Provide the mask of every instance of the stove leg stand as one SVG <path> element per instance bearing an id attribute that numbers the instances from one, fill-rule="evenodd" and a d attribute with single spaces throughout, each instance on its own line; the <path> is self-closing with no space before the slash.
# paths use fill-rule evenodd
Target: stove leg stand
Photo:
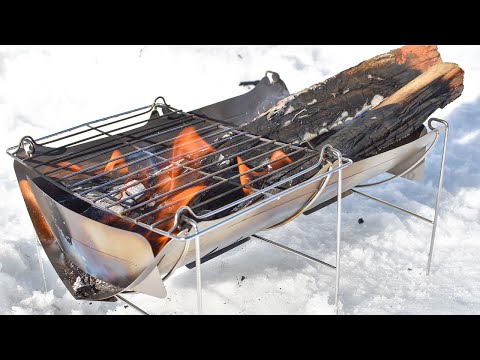
<path id="1" fill-rule="evenodd" d="M 141 308 L 130 301 L 126 299 L 126 298 L 121 295 L 117 294 L 116 297 L 139 312 L 140 313 L 144 315 L 151 315 L 145 311 Z"/>
<path id="2" fill-rule="evenodd" d="M 335 312 L 337 315 L 339 310 L 338 307 L 339 298 L 340 278 L 340 255 L 341 233 L 341 214 L 342 192 L 342 171 L 341 166 L 338 172 L 337 193 L 337 223 L 336 246 L 336 274 L 335 297 Z M 338 155 L 339 166 L 343 165 L 342 164 L 342 158 L 340 152 Z"/>
<path id="3" fill-rule="evenodd" d="M 423 161 L 433 148 L 436 143 L 436 140 L 419 160 L 408 169 L 401 173 L 385 180 L 379 182 L 368 184 L 358 185 L 353 189 L 351 191 L 368 198 L 401 211 L 424 221 L 432 225 L 433 226 L 432 231 L 426 271 L 426 275 L 430 274 L 432 260 L 438 219 L 440 197 L 443 185 L 444 166 L 446 154 L 448 137 L 448 123 L 444 120 L 433 118 L 430 119 L 428 124 L 431 130 L 437 132 L 437 137 L 440 134 L 438 130 L 431 125 L 432 122 L 436 122 L 441 123 L 444 127 L 445 134 L 444 135 L 442 154 L 437 192 L 435 205 L 434 216 L 433 220 L 425 217 L 386 201 L 359 191 L 355 188 L 374 186 L 388 182 L 408 173 L 418 165 L 422 161 Z"/>
<path id="4" fill-rule="evenodd" d="M 202 293 L 201 269 L 200 250 L 200 243 L 199 238 L 197 235 L 195 238 L 195 254 L 196 274 L 197 296 L 197 312 L 199 315 L 203 314 Z"/>
<path id="5" fill-rule="evenodd" d="M 200 247 L 200 239 L 197 235 L 194 240 L 195 242 L 195 259 L 196 275 L 197 297 L 197 312 L 199 315 L 203 314 L 202 291 L 201 270 Z M 198 229 L 197 222 L 185 216 L 182 218 L 193 227 L 196 234 L 198 233 Z M 187 241 L 192 241 L 191 239 Z"/>
<path id="6" fill-rule="evenodd" d="M 440 168 L 439 179 L 437 193 L 435 206 L 435 210 L 433 222 L 433 227 L 430 245 L 426 274 L 429 275 L 430 271 L 433 253 L 435 237 L 436 235 L 436 230 L 438 219 L 438 214 L 440 198 L 442 188 L 443 184 L 444 166 L 447 146 L 448 136 L 448 124 L 446 121 L 438 119 L 431 119 L 441 123 L 445 126 L 445 130 L 441 161 Z"/>
<path id="7" fill-rule="evenodd" d="M 344 158 L 342 156 L 341 152 L 334 148 L 330 146 L 330 150 L 336 157 L 338 161 L 338 169 L 337 174 L 338 178 L 337 185 L 337 219 L 336 242 L 336 272 L 335 295 L 335 313 L 338 314 L 339 310 L 338 304 L 339 302 L 340 278 L 340 254 L 341 236 L 341 232 L 342 206 L 342 167 Z"/>

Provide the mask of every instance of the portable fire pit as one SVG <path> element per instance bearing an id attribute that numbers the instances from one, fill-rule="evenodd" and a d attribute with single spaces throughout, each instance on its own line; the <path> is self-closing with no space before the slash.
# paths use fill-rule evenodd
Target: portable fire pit
<path id="1" fill-rule="evenodd" d="M 166 296 L 164 282 L 181 266 L 195 267 L 197 276 L 198 308 L 201 313 L 201 263 L 245 242 L 252 236 L 314 261 L 336 269 L 335 305 L 337 309 L 340 273 L 341 198 L 354 192 L 391 205 L 354 189 L 380 173 L 389 172 L 394 176 L 380 183 L 402 176 L 415 180 L 421 178 L 423 161 L 445 130 L 445 136 L 438 195 L 434 220 L 427 219 L 397 206 L 393 206 L 434 225 L 428 262 L 429 270 L 433 248 L 448 128 L 446 122 L 438 120 L 445 126 L 438 128 L 425 129 L 374 156 L 353 162 L 327 143 L 314 149 L 308 141 L 301 143 L 280 141 L 250 132 L 244 125 L 290 94 L 277 73 L 268 72 L 253 90 L 243 95 L 195 110 L 185 112 L 167 104 L 161 96 L 153 104 L 84 124 L 38 139 L 26 135 L 18 145 L 6 150 L 15 159 L 14 167 L 25 202 L 41 244 L 58 275 L 76 299 L 114 301 L 123 292 L 135 291 L 162 298 Z M 285 224 L 300 215 L 314 212 L 337 200 L 337 261 L 334 266 L 254 234 L 260 231 Z"/>

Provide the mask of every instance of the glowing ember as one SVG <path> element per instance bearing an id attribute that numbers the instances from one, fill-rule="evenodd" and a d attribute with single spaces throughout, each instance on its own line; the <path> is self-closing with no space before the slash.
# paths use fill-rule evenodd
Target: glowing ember
<path id="1" fill-rule="evenodd" d="M 252 181 L 256 178 L 263 176 L 271 172 L 289 164 L 293 162 L 283 151 L 277 149 L 270 157 L 270 162 L 266 169 L 260 172 L 256 171 L 249 171 L 251 170 L 242 160 L 240 156 L 237 156 L 237 161 L 239 169 L 240 177 L 240 183 L 243 185 L 247 185 L 251 181 Z M 242 188 L 243 192 L 248 195 L 254 192 L 246 187 Z"/>

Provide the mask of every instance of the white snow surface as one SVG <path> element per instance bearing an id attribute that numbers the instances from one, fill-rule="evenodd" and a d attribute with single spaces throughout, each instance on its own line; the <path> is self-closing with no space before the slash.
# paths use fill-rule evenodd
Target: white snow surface
<path id="1" fill-rule="evenodd" d="M 1 144 L 4 149 L 16 144 L 23 135 L 39 137 L 64 128 L 148 104 L 160 94 L 178 108 L 189 110 L 244 93 L 248 90 L 237 85 L 240 81 L 261 79 L 266 70 L 278 71 L 291 92 L 298 91 L 371 57 L 394 48 L 399 45 L 369 46 L 0 46 L 0 94 Z M 462 97 L 433 115 L 449 120 L 451 127 L 439 221 L 431 276 L 424 275 L 432 226 L 357 195 L 348 196 L 343 202 L 343 239 L 341 251 L 340 314 L 480 314 L 480 101 L 480 46 L 438 46 L 443 60 L 458 63 L 465 71 L 465 89 Z M 257 240 L 252 240 L 202 266 L 204 312 L 212 314 L 333 314 L 335 271 L 316 265 Z M 36 254 L 35 234 L 16 181 L 11 158 L 4 154 L 0 159 L 0 224 L 3 230 L 0 236 L 0 314 L 136 314 L 135 310 L 120 303 L 76 301 L 69 294 L 42 252 L 48 290 L 45 295 Z M 276 230 L 262 233 L 267 237 L 332 263 L 335 259 L 335 204 L 309 216 L 304 216 Z M 427 216 L 432 217 L 441 146 L 426 160 L 426 176 L 420 184 L 401 179 L 365 191 Z M 168 294 L 167 299 L 157 299 L 141 294 L 127 296 L 151 314 L 193 314 L 196 310 L 195 271 L 182 268 L 166 283 Z"/>

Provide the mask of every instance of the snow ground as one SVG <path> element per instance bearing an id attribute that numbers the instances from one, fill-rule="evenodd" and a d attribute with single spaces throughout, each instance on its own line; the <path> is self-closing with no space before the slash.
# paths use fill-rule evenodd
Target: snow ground
<path id="1" fill-rule="evenodd" d="M 174 106 L 188 110 L 244 93 L 247 89 L 237 86 L 240 81 L 260 79 L 266 70 L 278 71 L 291 92 L 301 90 L 365 59 L 399 46 L 378 46 L 53 46 L 0 46 L 0 112 L 2 149 L 14 145 L 24 134 L 39 137 L 77 124 L 148 104 L 158 95 L 163 95 Z M 439 225 L 431 275 L 424 276 L 431 226 L 357 195 L 348 196 L 343 203 L 343 221 L 341 314 L 480 314 L 480 154 L 480 46 L 439 46 L 444 61 L 457 62 L 465 71 L 465 89 L 461 99 L 434 114 L 450 120 L 451 128 Z M 317 266 L 255 239 L 203 265 L 205 313 L 217 314 L 333 314 L 334 272 L 330 269 Z M 135 314 L 135 310 L 119 302 L 114 304 L 78 302 L 69 295 L 44 255 L 43 260 L 50 292 L 43 294 L 34 241 L 35 235 L 14 176 L 11 157 L 0 155 L 0 224 L 3 229 L 0 239 L 0 314 Z M 335 260 L 335 204 L 309 216 L 304 216 L 277 230 L 266 232 L 265 236 L 331 262 Z M 367 192 L 403 205 L 426 216 L 432 216 L 440 150 L 440 145 L 427 160 L 425 180 L 419 184 L 400 179 Z M 182 268 L 167 282 L 168 298 L 160 300 L 143 295 L 134 295 L 129 297 L 149 312 L 156 314 L 190 314 L 196 312 L 195 272 Z M 356 221 L 360 218 L 366 220 L 362 225 Z"/>

